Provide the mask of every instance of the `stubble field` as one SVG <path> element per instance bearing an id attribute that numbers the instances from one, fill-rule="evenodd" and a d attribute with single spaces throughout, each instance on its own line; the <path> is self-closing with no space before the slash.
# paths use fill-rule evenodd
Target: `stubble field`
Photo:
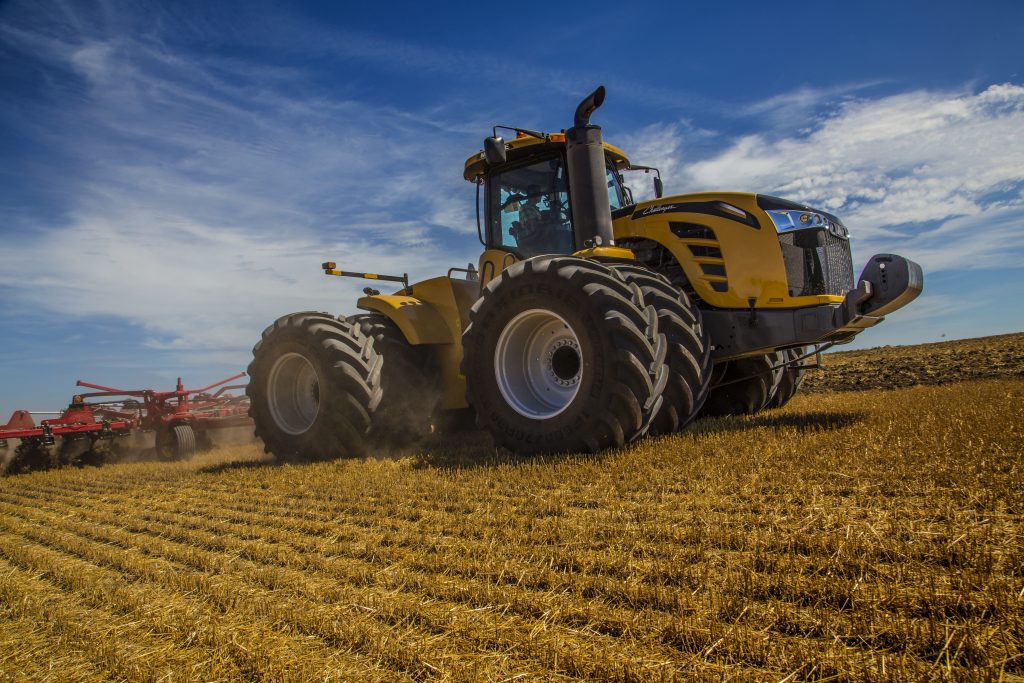
<path id="1" fill-rule="evenodd" d="M 748 417 L 699 421 L 684 433 L 601 455 L 522 459 L 496 453 L 479 434 L 380 459 L 283 466 L 268 463 L 256 445 L 224 448 L 181 463 L 136 463 L 0 478 L 0 677 L 12 680 L 368 680 L 773 680 L 1020 680 L 1024 675 L 1024 334 L 997 338 L 826 356 L 826 369 L 785 408 Z M 1006 365 L 985 380 L 949 374 L 961 356 L 978 360 L 980 347 L 1007 353 Z M 895 388 L 851 391 L 857 369 L 897 370 Z"/>

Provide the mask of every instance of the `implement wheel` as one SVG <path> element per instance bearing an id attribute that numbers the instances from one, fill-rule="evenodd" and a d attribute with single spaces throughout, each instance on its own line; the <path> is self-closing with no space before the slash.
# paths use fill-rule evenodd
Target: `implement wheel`
<path id="1" fill-rule="evenodd" d="M 462 369 L 467 381 L 467 401 L 476 410 L 478 426 L 489 431 L 497 443 L 518 453 L 598 451 L 622 445 L 644 434 L 658 410 L 668 374 L 664 364 L 667 343 L 658 332 L 656 311 L 645 305 L 639 288 L 626 282 L 615 270 L 596 262 L 568 256 L 542 256 L 514 264 L 483 288 L 481 297 L 471 309 L 470 323 L 463 336 L 464 359 Z"/>
<path id="2" fill-rule="evenodd" d="M 715 384 L 711 388 L 701 413 L 701 417 L 752 414 L 764 409 L 780 381 L 782 373 L 781 368 L 774 367 L 781 363 L 781 354 L 773 353 L 765 355 L 743 358 L 726 362 L 724 369 L 720 369 L 716 372 Z"/>
<path id="3" fill-rule="evenodd" d="M 266 451 L 283 461 L 361 456 L 365 453 L 373 415 L 381 400 L 381 358 L 373 348 L 372 341 L 361 332 L 358 325 L 322 313 L 304 312 L 284 316 L 267 328 L 253 350 L 254 358 L 247 369 L 250 379 L 246 392 L 250 400 L 249 414 L 254 420 L 256 435 L 264 441 Z"/>
<path id="4" fill-rule="evenodd" d="M 196 453 L 197 447 L 196 433 L 191 425 L 186 424 L 173 426 L 171 440 L 175 459 L 180 460 L 190 458 Z"/>
<path id="5" fill-rule="evenodd" d="M 433 414 L 439 399 L 439 378 L 429 350 L 422 346 L 412 346 L 395 324 L 383 314 L 359 314 L 345 319 L 350 323 L 358 326 L 362 334 L 372 339 L 374 349 L 382 358 L 381 386 L 383 394 L 378 408 L 374 415 L 371 434 L 373 441 L 386 447 L 401 448 L 414 444 L 430 433 Z"/>
<path id="6" fill-rule="evenodd" d="M 684 428 L 696 415 L 706 398 L 711 379 L 711 344 L 706 331 L 702 324 L 700 311 L 683 291 L 675 288 L 665 276 L 639 266 L 629 265 L 613 265 L 613 269 L 629 284 L 636 284 L 642 292 L 644 305 L 653 307 L 657 312 L 659 332 L 665 335 L 667 343 L 666 361 L 669 372 L 662 405 L 651 425 L 651 434 L 668 434 Z"/>

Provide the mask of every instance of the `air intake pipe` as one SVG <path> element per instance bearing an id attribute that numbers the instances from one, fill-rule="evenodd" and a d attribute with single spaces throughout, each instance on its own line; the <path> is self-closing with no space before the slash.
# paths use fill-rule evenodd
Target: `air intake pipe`
<path id="1" fill-rule="evenodd" d="M 590 116 L 604 102 L 605 88 L 600 86 L 578 105 L 575 115 L 574 126 L 565 132 L 569 184 L 576 248 L 581 249 L 599 244 L 609 246 L 614 244 L 611 211 L 608 195 L 606 168 L 601 127 L 590 124 Z"/>

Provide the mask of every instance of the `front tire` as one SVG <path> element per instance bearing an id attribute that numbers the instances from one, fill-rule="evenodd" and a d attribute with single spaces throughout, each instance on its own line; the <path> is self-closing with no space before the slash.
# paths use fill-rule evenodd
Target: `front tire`
<path id="1" fill-rule="evenodd" d="M 715 384 L 711 388 L 701 413 L 701 417 L 753 414 L 766 407 L 782 376 L 781 354 L 777 353 L 768 354 L 727 361 L 725 367 L 716 372 Z"/>
<path id="2" fill-rule="evenodd" d="M 614 265 L 613 269 L 628 283 L 637 285 L 641 290 L 644 304 L 653 307 L 657 313 L 659 332 L 665 335 L 667 344 L 666 362 L 668 369 L 668 378 L 661 407 L 651 424 L 650 434 L 669 434 L 681 430 L 693 420 L 706 398 L 711 378 L 711 344 L 706 330 L 702 324 L 700 311 L 683 291 L 675 288 L 665 276 L 642 267 L 633 265 Z"/>
<path id="3" fill-rule="evenodd" d="M 645 305 L 639 287 L 629 285 L 613 269 L 596 262 L 568 256 L 541 256 L 514 264 L 483 288 L 482 294 L 471 310 L 470 323 L 463 336 L 464 357 L 462 370 L 467 382 L 467 400 L 477 413 L 478 425 L 491 433 L 496 443 L 518 453 L 599 451 L 609 447 L 619 447 L 645 433 L 658 410 L 668 375 L 665 365 L 666 339 L 658 333 L 656 310 Z"/>
<path id="4" fill-rule="evenodd" d="M 250 379 L 246 392 L 250 400 L 249 414 L 254 421 L 256 435 L 262 439 L 266 450 L 282 461 L 320 460 L 338 457 L 353 457 L 365 454 L 373 416 L 381 400 L 381 358 L 373 348 L 372 341 L 361 332 L 358 325 L 322 313 L 304 312 L 284 316 L 267 328 L 253 350 L 254 358 L 247 369 Z"/>
<path id="5" fill-rule="evenodd" d="M 771 409 L 780 408 L 786 405 L 798 391 L 803 382 L 806 371 L 803 361 L 798 360 L 807 353 L 806 347 L 801 347 L 794 349 L 789 349 L 783 352 L 783 356 L 787 365 L 783 368 L 781 379 L 766 408 Z"/>

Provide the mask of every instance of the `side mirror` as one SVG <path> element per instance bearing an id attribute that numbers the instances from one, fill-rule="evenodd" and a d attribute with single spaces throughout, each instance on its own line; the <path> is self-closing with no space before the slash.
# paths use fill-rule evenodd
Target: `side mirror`
<path id="1" fill-rule="evenodd" d="M 663 181 L 658 175 L 654 179 L 654 186 L 656 198 L 662 198 L 664 193 Z"/>
<path id="2" fill-rule="evenodd" d="M 506 150 L 504 140 L 500 137 L 489 137 L 484 139 L 484 154 L 488 165 L 497 165 L 504 164 L 507 160 Z"/>

